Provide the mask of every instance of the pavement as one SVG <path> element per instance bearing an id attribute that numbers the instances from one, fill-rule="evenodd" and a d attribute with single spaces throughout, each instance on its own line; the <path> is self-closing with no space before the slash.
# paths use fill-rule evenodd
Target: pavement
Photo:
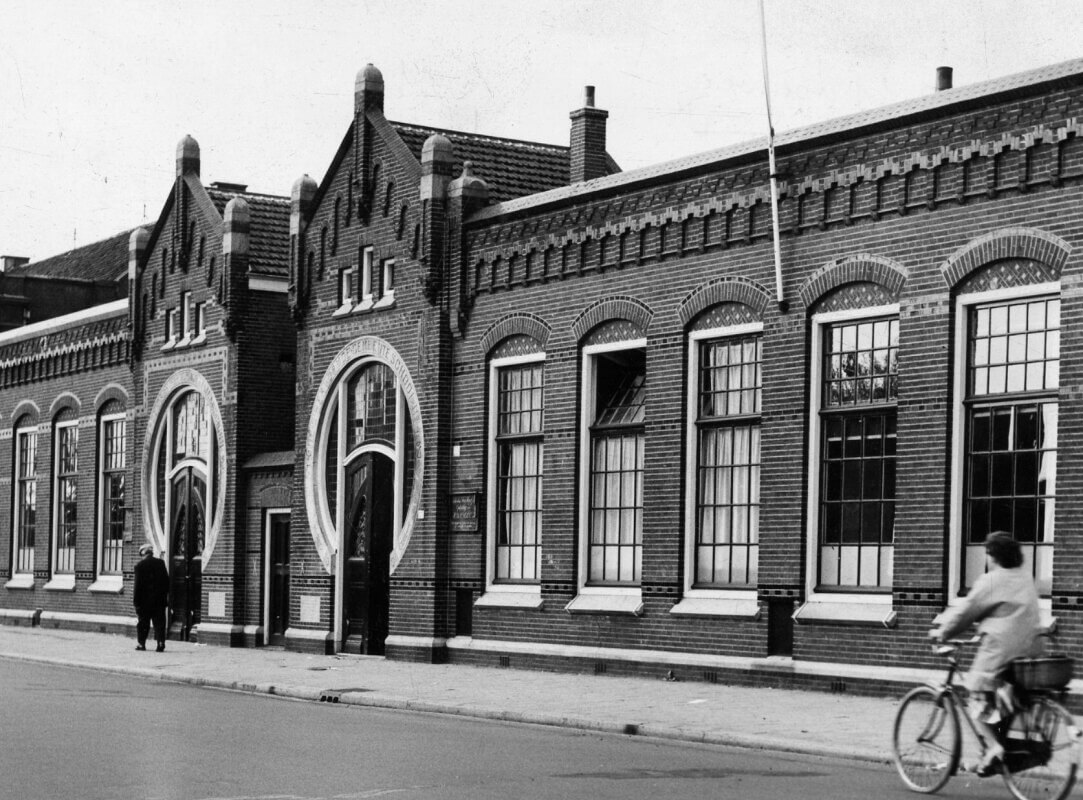
<path id="1" fill-rule="evenodd" d="M 898 698 L 865 697 L 795 690 L 638 678 L 558 673 L 447 664 L 435 665 L 386 660 L 379 656 L 312 655 L 270 648 L 233 648 L 169 641 L 165 653 L 135 651 L 132 637 L 37 627 L 0 626 L 0 680 L 6 659 L 51 664 L 250 693 L 361 706 L 418 711 L 784 752 L 839 757 L 882 763 L 891 761 L 891 731 Z"/>

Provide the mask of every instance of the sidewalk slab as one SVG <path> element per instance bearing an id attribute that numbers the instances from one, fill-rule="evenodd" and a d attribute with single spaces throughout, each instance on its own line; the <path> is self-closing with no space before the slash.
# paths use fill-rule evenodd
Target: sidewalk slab
<path id="1" fill-rule="evenodd" d="M 445 664 L 436 665 L 386 660 L 381 657 L 344 655 L 322 656 L 275 649 L 228 648 L 169 641 L 165 653 L 135 652 L 133 638 L 69 630 L 0 626 L 0 658 L 83 668 L 222 689 L 305 700 L 555 726 L 584 730 L 854 759 L 881 763 L 890 762 L 890 736 L 898 699 L 840 695 L 806 691 L 627 677 L 598 676 Z"/>

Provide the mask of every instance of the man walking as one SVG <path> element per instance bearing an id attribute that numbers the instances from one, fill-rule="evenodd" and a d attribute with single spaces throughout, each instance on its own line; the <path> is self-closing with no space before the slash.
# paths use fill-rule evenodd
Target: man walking
<path id="1" fill-rule="evenodd" d="M 134 567 L 134 578 L 133 601 L 138 619 L 137 628 L 137 650 L 145 650 L 150 626 L 152 622 L 157 643 L 156 652 L 164 652 L 166 633 L 166 607 L 168 602 L 169 576 L 164 562 L 155 556 L 153 546 L 148 543 L 140 547 L 139 552 L 142 558 Z"/>

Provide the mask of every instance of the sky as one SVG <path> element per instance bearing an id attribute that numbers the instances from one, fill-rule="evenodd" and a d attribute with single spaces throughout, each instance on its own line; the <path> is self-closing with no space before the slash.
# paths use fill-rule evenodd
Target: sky
<path id="1" fill-rule="evenodd" d="M 200 143 L 202 180 L 244 183 L 253 191 L 285 195 L 303 173 L 321 180 L 352 118 L 354 76 L 369 61 L 381 70 L 385 83 L 385 113 L 390 120 L 562 145 L 569 143 L 569 112 L 583 105 L 583 86 L 596 85 L 596 105 L 609 111 L 607 150 L 627 170 L 762 137 L 766 129 L 758 0 L 391 0 L 253 0 L 162 2 L 155 0 L 5 0 L 0 47 L 0 254 L 42 259 L 157 219 L 173 183 L 177 142 L 188 133 Z M 957 87 L 1083 56 L 1083 1 L 1062 0 L 765 0 L 772 115 L 777 132 L 931 93 L 937 66 L 952 66 Z"/>

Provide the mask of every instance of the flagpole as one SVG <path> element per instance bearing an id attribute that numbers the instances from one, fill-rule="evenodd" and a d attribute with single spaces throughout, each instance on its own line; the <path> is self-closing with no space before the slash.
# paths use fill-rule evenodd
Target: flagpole
<path id="1" fill-rule="evenodd" d="M 771 114 L 765 14 L 765 0 L 759 0 L 761 39 L 762 69 L 768 129 L 767 145 L 769 164 L 769 177 L 771 200 L 776 290 L 776 300 L 781 311 L 785 312 L 786 306 L 783 296 L 783 289 L 778 202 L 778 192 L 774 140 L 774 130 Z"/>

